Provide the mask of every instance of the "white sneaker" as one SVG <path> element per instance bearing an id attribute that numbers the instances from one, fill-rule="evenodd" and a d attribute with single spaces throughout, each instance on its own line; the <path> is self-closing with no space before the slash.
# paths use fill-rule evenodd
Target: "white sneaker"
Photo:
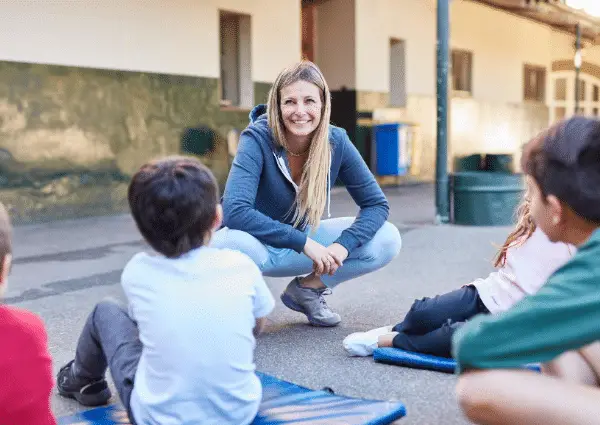
<path id="1" fill-rule="evenodd" d="M 358 332 L 348 335 L 343 341 L 343 346 L 350 356 L 362 356 L 360 357 L 371 356 L 373 353 L 374 349 L 378 347 L 378 337 L 392 332 L 393 326 L 387 326 L 364 332 Z"/>

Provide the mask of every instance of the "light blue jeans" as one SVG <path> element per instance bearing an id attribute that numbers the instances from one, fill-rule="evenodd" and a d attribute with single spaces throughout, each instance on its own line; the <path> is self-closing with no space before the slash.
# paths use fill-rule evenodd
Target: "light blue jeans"
<path id="1" fill-rule="evenodd" d="M 243 231 L 230 229 L 225 227 L 215 233 L 209 246 L 220 248 L 227 248 L 240 251 L 249 256 L 259 267 L 263 275 L 273 277 L 293 277 L 305 275 L 312 273 L 313 261 L 303 253 L 298 253 L 291 249 L 277 248 L 261 243 L 258 239 Z M 321 280 L 327 287 L 332 288 L 343 282 L 377 270 L 388 264 L 392 259 L 398 255 L 401 248 L 401 238 L 398 230 L 393 224 L 386 222 L 370 241 L 352 251 L 342 265 L 333 276 L 326 275 L 321 276 Z M 355 220 L 352 216 L 332 219 L 323 220 L 316 232 L 308 237 L 325 246 L 329 246 L 339 237 L 343 230 L 349 227 Z"/>

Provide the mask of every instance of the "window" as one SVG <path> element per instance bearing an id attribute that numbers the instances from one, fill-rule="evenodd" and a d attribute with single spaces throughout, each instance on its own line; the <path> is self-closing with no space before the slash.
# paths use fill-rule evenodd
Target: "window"
<path id="1" fill-rule="evenodd" d="M 390 106 L 406 106 L 406 95 L 405 50 L 405 44 L 404 40 L 392 39 L 390 41 Z"/>
<path id="2" fill-rule="evenodd" d="M 525 64 L 524 69 L 524 100 L 543 102 L 545 101 L 546 68 L 542 67 Z"/>
<path id="3" fill-rule="evenodd" d="M 220 11 L 220 66 L 221 88 L 221 106 L 227 106 L 252 107 L 254 99 L 253 86 L 251 71 L 250 43 L 251 39 L 250 22 L 249 16 Z"/>
<path id="4" fill-rule="evenodd" d="M 472 95 L 472 52 L 461 50 L 452 50 L 451 58 L 452 70 L 452 90 L 457 91 L 466 92 Z"/>
<path id="5" fill-rule="evenodd" d="M 554 88 L 553 94 L 549 99 L 550 122 L 555 122 L 561 119 L 576 115 L 594 116 L 596 117 L 600 116 L 600 78 L 584 72 L 580 73 L 578 86 L 576 83 L 575 73 L 571 71 L 556 71 L 549 75 L 551 82 L 550 86 Z M 578 100 L 576 102 L 576 92 Z"/>

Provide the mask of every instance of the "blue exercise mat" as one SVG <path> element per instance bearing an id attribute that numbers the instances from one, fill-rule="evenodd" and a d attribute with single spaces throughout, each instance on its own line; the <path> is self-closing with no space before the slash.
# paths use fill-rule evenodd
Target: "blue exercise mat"
<path id="1" fill-rule="evenodd" d="M 257 373 L 263 385 L 263 399 L 257 416 L 252 425 L 283 425 L 287 424 L 304 425 L 336 425 L 340 424 L 351 425 L 382 425 L 389 424 L 406 415 L 406 408 L 401 402 L 375 401 L 359 399 L 335 395 L 327 391 L 314 391 L 261 373 Z M 126 414 L 121 405 L 112 405 L 105 407 L 97 408 L 59 419 L 57 425 L 125 425 L 129 424 Z"/>
<path id="2" fill-rule="evenodd" d="M 373 357 L 376 362 L 396 365 L 414 368 L 423 369 L 448 373 L 454 373 L 456 366 L 456 361 L 451 358 L 440 357 L 421 353 L 407 351 L 396 348 L 378 348 L 374 350 Z M 539 365 L 533 364 L 525 366 L 528 369 L 535 371 L 540 371 Z"/>

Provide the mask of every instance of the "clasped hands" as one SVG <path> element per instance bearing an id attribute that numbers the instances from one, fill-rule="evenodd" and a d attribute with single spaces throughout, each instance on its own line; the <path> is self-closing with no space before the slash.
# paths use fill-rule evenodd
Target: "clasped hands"
<path id="1" fill-rule="evenodd" d="M 334 243 L 327 247 L 326 247 L 308 237 L 303 251 L 313 262 L 313 271 L 317 276 L 324 275 L 333 275 L 344 262 L 348 255 L 348 251 L 341 245 L 337 243 Z"/>

